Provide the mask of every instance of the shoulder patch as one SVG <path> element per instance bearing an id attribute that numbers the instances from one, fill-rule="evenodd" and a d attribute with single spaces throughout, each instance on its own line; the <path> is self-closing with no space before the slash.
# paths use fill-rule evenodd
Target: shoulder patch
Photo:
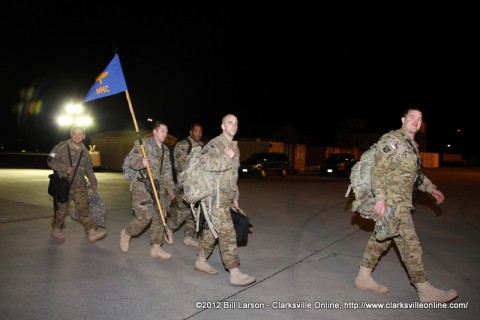
<path id="1" fill-rule="evenodd" d="M 386 143 L 386 144 L 382 149 L 383 153 L 387 154 L 393 150 L 394 150 L 398 149 L 398 145 L 396 141 L 395 140 L 391 140 Z"/>
<path id="2" fill-rule="evenodd" d="M 389 145 L 394 149 L 392 150 L 396 150 L 398 147 L 397 142 L 393 140 L 391 141 L 389 141 Z"/>

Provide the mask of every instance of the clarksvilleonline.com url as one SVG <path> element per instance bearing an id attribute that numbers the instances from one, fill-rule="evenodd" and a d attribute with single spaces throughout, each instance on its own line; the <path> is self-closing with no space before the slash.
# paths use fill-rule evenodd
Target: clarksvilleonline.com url
<path id="1" fill-rule="evenodd" d="M 452 302 L 446 303 L 432 302 L 428 303 L 416 302 L 367 302 L 363 301 L 361 302 L 344 302 L 344 308 L 347 309 L 405 309 L 467 309 L 469 302 Z"/>

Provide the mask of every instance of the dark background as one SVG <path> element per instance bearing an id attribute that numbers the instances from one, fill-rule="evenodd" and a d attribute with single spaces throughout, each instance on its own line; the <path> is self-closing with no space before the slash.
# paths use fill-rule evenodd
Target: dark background
<path id="1" fill-rule="evenodd" d="M 0 86 L 1 144 L 4 150 L 30 149 L 48 152 L 58 140 L 69 136 L 54 121 L 68 100 L 82 101 L 97 76 L 118 52 L 139 127 L 147 129 L 147 117 L 168 122 L 170 133 L 177 137 L 184 137 L 192 120 L 204 123 L 204 135 L 212 137 L 220 133 L 220 118 L 227 113 L 235 113 L 241 121 L 237 138 L 266 137 L 291 124 L 300 131 L 301 144 L 335 146 L 335 134 L 346 127 L 362 132 L 382 132 L 400 127 L 402 112 L 408 105 L 423 108 L 427 135 L 427 151 L 478 154 L 478 136 L 476 126 L 478 57 L 477 40 L 478 19 L 473 8 L 461 3 L 451 1 L 410 5 L 403 2 L 357 1 L 352 3 L 271 1 L 181 4 L 156 3 L 139 1 L 125 5 L 101 2 L 62 2 L 51 4 L 42 2 L 8 1 L 3 4 L 1 25 Z M 95 126 L 87 129 L 87 135 L 111 130 L 134 129 L 125 94 L 121 94 L 89 102 L 85 106 L 95 120 Z"/>

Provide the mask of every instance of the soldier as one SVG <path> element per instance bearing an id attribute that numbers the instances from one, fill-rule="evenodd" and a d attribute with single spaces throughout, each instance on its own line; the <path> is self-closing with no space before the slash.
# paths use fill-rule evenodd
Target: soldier
<path id="1" fill-rule="evenodd" d="M 164 228 L 157 207 L 156 199 L 151 195 L 153 195 L 146 167 L 150 167 L 150 171 L 155 182 L 156 187 L 161 205 L 163 215 L 165 217 L 171 200 L 175 199 L 174 186 L 171 167 L 169 151 L 168 147 L 163 144 L 168 134 L 168 128 L 166 124 L 160 121 L 156 121 L 154 125 L 152 136 L 141 140 L 148 158 L 144 160 L 142 151 L 138 141 L 136 141 L 133 148 L 130 152 L 128 157 L 128 161 L 131 168 L 138 170 L 137 176 L 131 179 L 130 189 L 132 192 L 132 207 L 135 213 L 135 217 L 131 221 L 125 228 L 121 230 L 119 246 L 122 252 L 126 253 L 129 249 L 129 244 L 131 237 L 140 234 L 151 222 L 150 229 L 151 256 L 163 259 L 170 259 L 172 255 L 162 249 L 164 238 Z"/>
<path id="2" fill-rule="evenodd" d="M 412 196 L 414 185 L 418 184 L 418 189 L 431 194 L 440 205 L 444 200 L 444 195 L 429 179 L 423 176 L 418 151 L 418 146 L 414 140 L 415 135 L 421 127 L 423 113 L 418 108 L 408 108 L 401 119 L 402 123 L 402 128 L 390 132 L 382 136 L 377 144 L 374 164 L 371 173 L 372 190 L 376 201 L 373 210 L 374 214 L 384 217 L 388 206 L 392 206 L 397 213 L 398 222 L 395 224 L 399 234 L 381 241 L 376 239 L 374 231 L 369 238 L 355 282 L 355 286 L 360 289 L 371 290 L 378 293 L 388 293 L 388 288 L 379 284 L 372 278 L 371 273 L 382 255 L 388 248 L 393 240 L 397 247 L 408 272 L 412 284 L 416 287 L 420 302 L 447 302 L 456 298 L 458 293 L 454 290 L 441 290 L 434 287 L 429 282 L 424 266 L 420 242 L 415 230 L 411 214 L 412 202 Z M 401 147 L 405 150 L 403 156 L 395 157 L 395 150 Z"/>
<path id="3" fill-rule="evenodd" d="M 64 235 L 61 231 L 65 222 L 68 208 L 72 199 L 79 214 L 80 220 L 89 239 L 92 242 L 102 239 L 106 236 L 106 231 L 97 231 L 97 227 L 92 219 L 89 208 L 87 184 L 85 177 L 86 175 L 94 193 L 96 192 L 98 183 L 92 167 L 92 159 L 87 149 L 82 142 L 85 138 L 85 132 L 84 128 L 76 126 L 71 129 L 71 139 L 59 143 L 53 148 L 48 157 L 47 161 L 47 165 L 59 174 L 60 177 L 66 177 L 70 182 L 70 189 L 68 201 L 64 203 L 55 201 L 55 211 L 52 223 L 52 237 L 59 240 L 65 239 Z"/>
<path id="4" fill-rule="evenodd" d="M 176 195 L 175 207 L 171 212 L 172 218 L 168 220 L 169 239 L 168 244 L 173 244 L 173 239 L 172 232 L 176 230 L 184 223 L 185 223 L 184 237 L 183 244 L 187 246 L 198 247 L 198 243 L 194 239 L 196 231 L 195 221 L 189 205 L 184 201 L 180 192 L 180 191 L 176 185 L 175 191 Z M 188 155 L 195 146 L 204 146 L 201 140 L 203 133 L 202 126 L 197 123 L 193 123 L 190 127 L 190 135 L 176 144 L 174 148 L 174 167 L 178 176 L 183 170 Z"/>
<path id="5" fill-rule="evenodd" d="M 246 286 L 256 281 L 256 277 L 241 273 L 239 269 L 240 261 L 237 252 L 237 247 L 236 236 L 230 210 L 232 205 L 239 209 L 238 169 L 240 153 L 237 144 L 233 139 L 238 129 L 238 118 L 230 113 L 223 117 L 221 126 L 223 133 L 214 138 L 204 147 L 200 164 L 204 170 L 221 173 L 220 178 L 219 193 L 214 195 L 213 200 L 214 204 L 211 213 L 213 226 L 218 234 L 219 245 L 221 257 L 225 268 L 229 270 L 230 274 L 230 284 L 233 286 Z M 205 261 L 212 254 L 216 240 L 210 229 L 204 231 L 198 247 L 197 258 L 194 269 L 209 274 L 216 274 L 219 272 Z"/>

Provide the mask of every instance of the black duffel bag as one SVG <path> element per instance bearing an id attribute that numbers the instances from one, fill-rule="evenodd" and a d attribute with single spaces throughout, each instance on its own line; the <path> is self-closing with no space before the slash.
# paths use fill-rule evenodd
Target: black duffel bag
<path id="1" fill-rule="evenodd" d="M 59 176 L 57 172 L 53 172 L 55 173 L 49 175 L 49 179 L 50 179 L 48 187 L 48 194 L 54 197 L 58 201 L 62 203 L 66 203 L 68 201 L 70 188 L 70 184 L 67 178 L 63 178 Z"/>
<path id="2" fill-rule="evenodd" d="M 237 242 L 237 246 L 243 246 L 247 245 L 250 226 L 250 222 L 249 217 L 245 214 L 243 210 L 239 208 L 238 209 L 232 206 L 230 210 L 231 215 L 233 222 L 236 234 Z"/>
<path id="3" fill-rule="evenodd" d="M 249 218 L 242 209 L 238 208 L 238 209 L 232 206 L 230 210 L 231 215 L 235 231 L 236 232 L 237 246 L 246 246 L 248 241 L 248 235 L 250 232 L 250 228 L 251 226 Z M 199 218 L 199 230 L 204 230 L 202 229 L 208 230 L 209 228 L 207 221 L 204 214 L 203 209 L 200 209 Z"/>

